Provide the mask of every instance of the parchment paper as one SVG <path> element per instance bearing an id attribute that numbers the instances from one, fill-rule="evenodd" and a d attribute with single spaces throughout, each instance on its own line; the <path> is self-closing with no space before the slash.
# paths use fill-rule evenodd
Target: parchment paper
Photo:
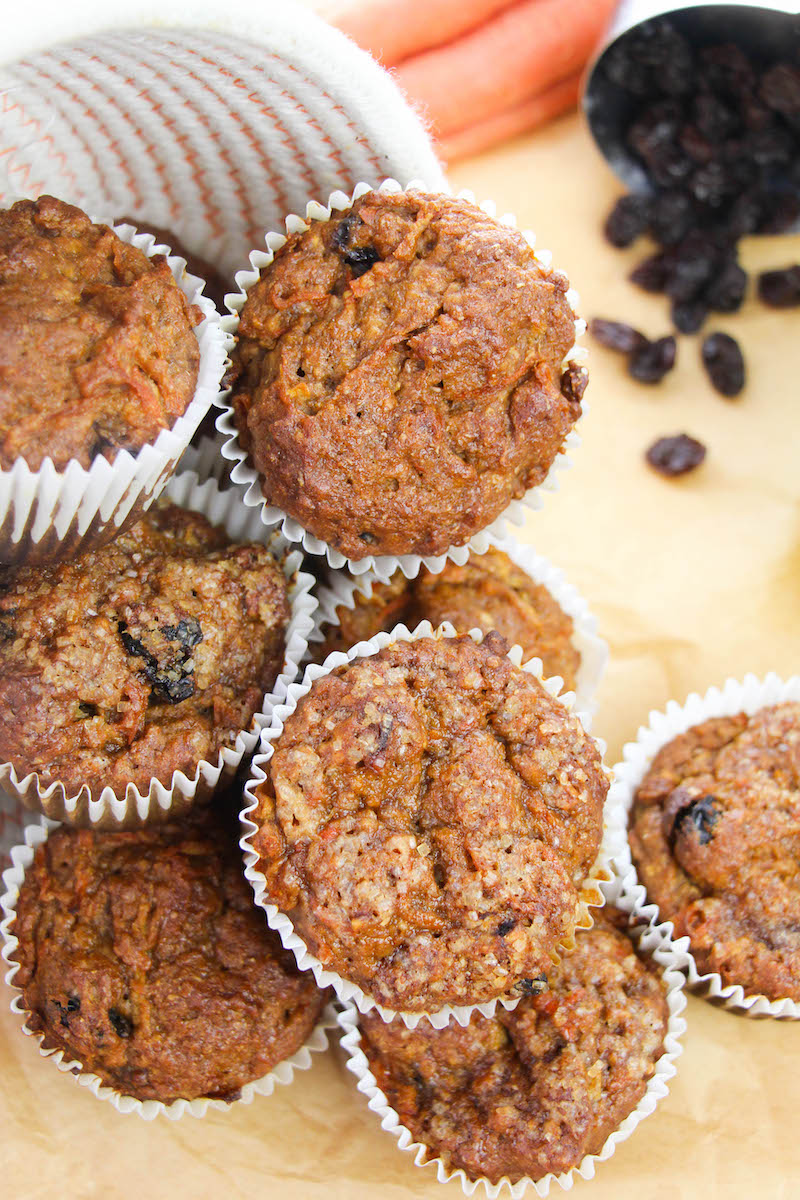
<path id="1" fill-rule="evenodd" d="M 746 393 L 731 403 L 713 393 L 699 365 L 699 338 L 680 338 L 678 367 L 662 385 L 649 389 L 626 378 L 622 359 L 592 347 L 589 416 L 580 429 L 585 440 L 560 491 L 529 519 L 523 536 L 561 567 L 586 596 L 611 647 L 611 663 L 601 691 L 595 730 L 608 740 L 611 762 L 650 709 L 734 674 L 800 671 L 800 312 L 776 313 L 749 299 L 741 313 L 708 323 L 741 338 L 750 374 Z M 42 1198 L 273 1198 L 283 1200 L 400 1200 L 463 1194 L 456 1184 L 443 1187 L 396 1150 L 394 1141 L 381 1131 L 332 1051 L 292 1085 L 253 1105 L 174 1124 L 124 1118 L 63 1078 L 18 1031 L 4 991 L 0 1014 L 0 1196 Z M 589 1183 L 578 1180 L 574 1194 L 598 1200 L 794 1198 L 800 1193 L 800 1025 L 748 1020 L 691 999 L 687 1013 L 688 1031 L 670 1096 Z M 620 252 L 605 245 L 598 230 L 618 187 L 575 116 L 490 154 L 459 165 L 451 181 L 497 201 L 535 230 L 582 294 L 582 313 L 632 320 L 651 336 L 670 332 L 665 301 L 636 290 L 624 277 L 646 248 Z M 664 482 L 643 463 L 642 452 L 655 437 L 682 430 L 699 437 L 710 447 L 705 467 L 681 482 Z M 800 237 L 754 239 L 744 245 L 744 265 L 755 270 L 800 261 Z"/>

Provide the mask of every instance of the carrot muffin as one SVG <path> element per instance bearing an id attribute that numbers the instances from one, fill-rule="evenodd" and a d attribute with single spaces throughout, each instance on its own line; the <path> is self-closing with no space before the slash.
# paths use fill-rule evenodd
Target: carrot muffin
<path id="1" fill-rule="evenodd" d="M 672 740 L 659 751 L 635 795 L 629 833 L 632 856 L 649 898 L 659 906 L 661 918 L 674 922 L 676 936 L 688 935 L 699 972 L 718 972 L 724 984 L 740 984 L 746 992 L 800 1001 L 800 703 L 787 702 L 746 714 L 708 719 Z"/>
<path id="2" fill-rule="evenodd" d="M 266 546 L 234 543 L 201 515 L 159 500 L 143 518 L 102 549 L 57 565 L 6 571 L 0 577 L 0 760 L 13 763 L 19 777 L 35 770 L 45 782 L 62 781 L 69 796 L 86 784 L 95 799 L 106 784 L 123 794 L 129 781 L 146 793 L 153 776 L 168 785 L 175 769 L 192 775 L 200 759 L 212 760 L 247 727 L 282 668 L 290 612 L 284 575 Z"/>
<path id="3" fill-rule="evenodd" d="M 440 554 L 491 523 L 509 503 L 543 480 L 580 412 L 587 373 L 574 365 L 563 372 L 563 361 L 575 338 L 565 276 L 541 267 L 524 238 L 461 198 L 412 192 L 365 194 L 346 212 L 290 236 L 250 291 L 241 315 L 232 373 L 234 410 L 240 440 L 261 476 L 264 496 L 352 560 L 372 554 Z"/>
<path id="4" fill-rule="evenodd" d="M 320 662 L 333 650 L 343 650 L 382 631 L 389 631 L 400 621 L 411 629 L 425 619 L 435 627 L 447 620 L 462 634 L 475 627 L 486 633 L 495 628 L 509 643 L 522 645 L 524 662 L 535 656 L 541 657 L 545 676 L 561 675 L 566 690 L 574 690 L 581 657 L 573 641 L 574 623 L 544 586 L 537 583 L 502 551 L 491 547 L 484 555 L 472 554 L 463 567 L 449 561 L 442 572 L 434 574 L 424 568 L 416 578 L 408 581 L 399 569 L 388 583 L 374 583 L 370 599 L 356 591 L 352 609 L 343 604 L 337 609 L 338 625 L 323 625 L 325 641 L 316 653 Z"/>
<path id="5" fill-rule="evenodd" d="M 194 397 L 201 353 L 193 328 L 203 319 L 199 309 L 187 303 L 162 255 L 150 259 L 139 249 L 125 243 L 107 226 L 92 223 L 85 213 L 48 195 L 36 201 L 24 200 L 0 212 L 0 467 L 8 469 L 21 457 L 33 471 L 48 457 L 60 471 L 73 459 L 86 469 L 98 454 L 112 460 L 121 448 L 135 453 L 176 422 Z"/>
<path id="6" fill-rule="evenodd" d="M 373 1013 L 360 1017 L 362 1047 L 377 1083 L 405 1127 L 451 1170 L 461 1168 L 473 1179 L 484 1176 L 494 1184 L 506 1175 L 513 1183 L 525 1176 L 535 1180 L 576 1167 L 587 1154 L 598 1154 L 609 1136 L 640 1101 L 663 1051 L 669 1013 L 663 980 L 651 960 L 638 957 L 628 937 L 601 915 L 592 930 L 578 933 L 575 950 L 550 972 L 540 991 L 524 998 L 514 1010 L 486 1018 L 475 1012 L 465 1029 L 453 1022 L 439 1031 L 422 1022 L 413 1032 L 396 1019 L 387 1024 Z"/>
<path id="7" fill-rule="evenodd" d="M 233 1102 L 244 1085 L 261 1077 L 298 1050 L 312 1032 L 327 998 L 308 973 L 301 973 L 253 904 L 251 891 L 243 875 L 235 821 L 215 809 L 198 809 L 181 821 L 130 832 L 106 833 L 57 828 L 39 849 L 25 875 L 11 932 L 20 940 L 13 958 L 21 965 L 13 983 L 22 990 L 29 1028 L 44 1034 L 44 1047 L 60 1050 L 124 1095 L 165 1102 L 209 1096 Z"/>
<path id="8" fill-rule="evenodd" d="M 533 678 L 509 662 L 505 640 L 493 632 L 478 646 L 468 637 L 400 642 L 320 677 L 287 719 L 256 795 L 252 844 L 267 882 L 265 896 L 291 918 L 296 931 L 326 968 L 355 983 L 378 1002 L 399 1010 L 436 1012 L 447 1004 L 477 1004 L 505 994 L 527 994 L 550 969 L 559 945 L 572 937 L 579 909 L 578 890 L 598 852 L 607 782 L 597 749 L 578 721 Z"/>

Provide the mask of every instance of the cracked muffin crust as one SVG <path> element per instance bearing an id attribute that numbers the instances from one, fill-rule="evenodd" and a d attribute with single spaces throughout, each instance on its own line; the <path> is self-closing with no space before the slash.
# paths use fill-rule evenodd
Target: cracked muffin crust
<path id="1" fill-rule="evenodd" d="M 301 973 L 255 907 L 243 873 L 235 819 L 216 807 L 196 810 L 182 820 L 133 832 L 104 833 L 57 828 L 38 849 L 21 887 L 12 933 L 20 940 L 13 959 L 21 965 L 13 983 L 22 989 L 30 1029 L 44 1033 L 44 1047 L 61 1049 L 122 1094 L 167 1103 L 179 1098 L 213 1097 L 233 1102 L 244 1085 L 261 1077 L 300 1048 L 317 1022 L 328 995 L 318 989 L 310 973 Z"/>
<path id="2" fill-rule="evenodd" d="M 391 631 L 400 621 L 412 630 L 425 619 L 435 627 L 448 620 L 461 634 L 478 627 L 484 634 L 496 629 L 510 645 L 522 645 L 524 662 L 535 656 L 541 657 L 545 678 L 556 674 L 563 679 L 564 690 L 574 690 L 581 657 L 573 641 L 574 625 L 546 587 L 536 582 L 502 551 L 492 546 L 485 554 L 472 553 L 464 567 L 448 561 L 441 573 L 433 574 L 423 567 L 416 579 L 407 580 L 399 569 L 387 583 L 375 582 L 369 599 L 356 590 L 352 608 L 342 604 L 337 610 L 338 625 L 322 625 L 325 642 L 315 649 L 315 661 L 322 662 L 331 651 L 344 650 L 383 631 Z"/>
<path id="3" fill-rule="evenodd" d="M 232 371 L 232 401 L 240 440 L 261 477 L 264 496 L 352 560 L 372 554 L 441 554 L 491 523 L 512 500 L 542 482 L 579 414 L 587 377 L 583 368 L 562 366 L 576 333 L 564 275 L 542 268 L 524 238 L 463 199 L 415 192 L 367 193 L 347 211 L 291 236 L 252 288 L 242 309 Z"/>
<path id="4" fill-rule="evenodd" d="M 141 250 L 122 241 L 108 226 L 93 224 L 83 211 L 47 195 L 35 201 L 23 200 L 0 212 L 0 467 L 8 469 L 21 457 L 35 471 L 48 456 L 59 471 L 73 459 L 86 469 L 99 454 L 112 461 L 121 448 L 134 454 L 180 418 L 194 396 L 201 352 L 193 329 L 203 319 L 200 309 L 187 303 L 162 254 L 149 259 Z"/>
<path id="5" fill-rule="evenodd" d="M 146 793 L 154 776 L 168 787 L 175 769 L 192 776 L 200 759 L 211 760 L 249 724 L 282 669 L 290 611 L 284 574 L 265 545 L 234 543 L 201 515 L 160 500 L 141 519 L 104 548 L 61 564 L 0 573 L 0 761 L 12 762 L 19 777 L 36 770 L 44 782 L 62 781 L 68 796 L 86 785 L 95 799 L 106 784 L 124 796 L 128 781 Z"/>
<path id="6" fill-rule="evenodd" d="M 533 678 L 509 662 L 505 640 L 493 632 L 478 646 L 468 636 L 400 642 L 318 679 L 284 723 L 249 817 L 258 827 L 250 842 L 266 880 L 266 899 L 281 908 L 322 966 L 359 985 L 368 996 L 398 1011 L 436 1012 L 447 1004 L 477 1004 L 507 993 L 518 996 L 531 991 L 573 933 L 580 910 L 579 889 L 595 859 L 601 835 L 603 804 L 608 785 L 596 746 L 574 717 Z"/>
<path id="7" fill-rule="evenodd" d="M 699 972 L 717 972 L 725 984 L 740 984 L 747 992 L 800 1001 L 800 703 L 788 702 L 760 709 L 750 717 L 745 713 L 707 720 L 670 741 L 660 750 L 635 794 L 629 832 L 632 857 L 650 899 L 660 907 L 661 919 L 673 920 L 676 936 L 688 935 Z"/>
<path id="8" fill-rule="evenodd" d="M 440 1031 L 422 1023 L 412 1032 L 397 1019 L 387 1023 L 374 1013 L 359 1016 L 362 1047 L 378 1085 L 405 1127 L 451 1170 L 461 1168 L 473 1179 L 484 1176 L 494 1184 L 506 1175 L 513 1183 L 526 1176 L 537 1181 L 550 1172 L 559 1174 L 579 1165 L 585 1155 L 599 1153 L 608 1137 L 638 1104 L 661 1056 L 669 1017 L 664 982 L 652 960 L 638 957 L 628 936 L 613 925 L 605 910 L 595 917 L 595 927 L 576 936 L 576 947 L 551 972 L 540 993 L 525 997 L 511 1013 L 500 1010 L 490 1019 L 474 1013 L 465 1029 L 453 1022 Z M 624 929 L 624 918 L 617 914 L 617 923 Z"/>

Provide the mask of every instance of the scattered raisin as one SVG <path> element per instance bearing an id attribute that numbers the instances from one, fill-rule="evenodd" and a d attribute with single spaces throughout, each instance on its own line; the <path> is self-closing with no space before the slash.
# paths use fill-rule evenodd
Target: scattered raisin
<path id="1" fill-rule="evenodd" d="M 773 270 L 762 273 L 758 278 L 758 294 L 763 303 L 775 308 L 781 308 L 794 307 L 800 305 L 800 263 L 781 269 Z"/>
<path id="2" fill-rule="evenodd" d="M 656 254 L 645 259 L 632 271 L 629 277 L 631 281 L 644 290 L 650 292 L 663 292 L 669 276 L 669 258 L 663 254 Z"/>
<path id="3" fill-rule="evenodd" d="M 740 393 L 745 384 L 745 367 L 741 350 L 736 340 L 725 333 L 717 332 L 708 336 L 704 341 L 702 347 L 702 361 L 713 387 L 721 394 L 727 397 L 734 397 Z"/>
<path id="4" fill-rule="evenodd" d="M 607 240 L 616 247 L 621 248 L 627 247 L 646 231 L 649 221 L 649 204 L 646 197 L 635 195 L 627 195 L 619 199 L 606 220 L 604 230 Z"/>
<path id="5" fill-rule="evenodd" d="M 715 796 L 708 794 L 695 798 L 685 788 L 677 787 L 671 794 L 664 811 L 664 833 L 673 845 L 678 835 L 688 826 L 695 830 L 700 845 L 706 845 L 711 841 L 714 828 L 720 815 L 719 802 Z"/>
<path id="6" fill-rule="evenodd" d="M 672 190 L 659 193 L 651 205 L 650 230 L 654 238 L 663 246 L 671 246 L 681 241 L 688 233 L 693 221 L 692 207 L 689 198 L 682 192 Z"/>
<path id="7" fill-rule="evenodd" d="M 792 115 L 800 112 L 800 68 L 787 63 L 778 63 L 765 72 L 760 83 L 760 96 L 769 108 L 784 115 Z"/>
<path id="8" fill-rule="evenodd" d="M 693 334 L 701 328 L 709 312 L 709 307 L 704 299 L 695 299 L 686 301 L 672 301 L 671 314 L 673 323 L 680 332 L 686 334 Z"/>
<path id="9" fill-rule="evenodd" d="M 608 319 L 596 318 L 589 323 L 590 334 L 602 345 L 607 348 L 627 355 L 648 344 L 648 339 L 636 329 L 625 323 Z"/>
<path id="10" fill-rule="evenodd" d="M 650 446 L 646 453 L 646 460 L 655 470 L 667 477 L 673 477 L 685 474 L 699 466 L 706 457 L 706 448 L 701 442 L 685 434 L 680 434 L 659 439 Z"/>
<path id="11" fill-rule="evenodd" d="M 649 341 L 642 347 L 633 352 L 629 360 L 628 367 L 629 374 L 640 382 L 651 384 L 658 383 L 674 366 L 676 358 L 676 342 L 674 337 L 670 335 L 653 341 Z"/>
<path id="12" fill-rule="evenodd" d="M 500 937 L 504 937 L 514 929 L 516 922 L 511 918 L 501 921 L 497 928 L 497 933 Z"/>
<path id="13" fill-rule="evenodd" d="M 355 246 L 351 244 L 355 229 L 364 224 L 359 216 L 351 214 L 342 219 L 333 231 L 332 240 L 333 247 L 351 268 L 353 276 L 357 278 L 367 272 L 381 258 L 372 246 Z"/>
<path id="14" fill-rule="evenodd" d="M 743 302 L 747 281 L 747 275 L 735 259 L 728 259 L 711 281 L 704 294 L 704 299 L 708 307 L 719 312 L 730 313 L 738 310 Z"/>

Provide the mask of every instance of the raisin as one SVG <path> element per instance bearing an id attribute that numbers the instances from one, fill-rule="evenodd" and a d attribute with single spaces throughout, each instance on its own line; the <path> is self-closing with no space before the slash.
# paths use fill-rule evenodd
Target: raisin
<path id="1" fill-rule="evenodd" d="M 543 973 L 538 976 L 533 978 L 523 978 L 517 981 L 514 989 L 524 995 L 535 995 L 547 990 L 548 986 L 547 976 Z"/>
<path id="2" fill-rule="evenodd" d="M 118 627 L 122 643 L 127 653 L 142 658 L 144 665 L 144 673 L 156 693 L 171 703 L 178 703 L 192 696 L 195 690 L 190 646 L 197 643 L 192 641 L 189 646 L 183 646 L 177 658 L 160 663 L 157 657 L 142 642 L 128 631 L 124 622 L 119 622 Z M 192 638 L 199 630 L 199 623 L 191 617 L 185 624 L 186 637 Z M 176 636 L 181 623 L 175 629 Z"/>
<path id="3" fill-rule="evenodd" d="M 737 239 L 752 233 L 757 229 L 761 221 L 763 212 L 762 196 L 758 189 L 749 189 L 736 197 L 728 211 L 724 221 L 724 229 L 732 238 Z"/>
<path id="4" fill-rule="evenodd" d="M 610 61 L 606 68 L 611 79 L 624 89 L 640 95 L 651 94 L 656 91 L 670 95 L 678 95 L 688 92 L 692 85 L 693 73 L 693 56 L 688 42 L 666 21 L 648 21 L 638 26 L 609 50 Z"/>
<path id="5" fill-rule="evenodd" d="M 123 1039 L 131 1038 L 134 1027 L 132 1021 L 114 1008 L 108 1008 L 108 1017 L 113 1029 L 117 1036 Z"/>
<path id="6" fill-rule="evenodd" d="M 629 374 L 640 382 L 651 384 L 658 383 L 674 366 L 676 358 L 676 341 L 672 335 L 648 342 L 633 353 L 629 359 L 628 368 Z"/>
<path id="7" fill-rule="evenodd" d="M 178 640 L 184 648 L 189 649 L 200 643 L 204 639 L 200 623 L 196 618 L 181 618 L 176 626 L 165 625 L 160 629 L 167 640 Z"/>
<path id="8" fill-rule="evenodd" d="M 645 109 L 644 114 L 629 127 L 626 137 L 629 147 L 646 162 L 650 163 L 671 148 L 673 148 L 679 133 L 682 113 L 680 107 L 670 100 L 654 104 Z"/>
<path id="9" fill-rule="evenodd" d="M 706 47 L 700 54 L 699 74 L 707 86 L 714 92 L 736 98 L 743 92 L 751 90 L 755 84 L 755 74 L 746 56 L 736 44 L 728 43 Z"/>
<path id="10" fill-rule="evenodd" d="M 680 184 L 693 174 L 694 163 L 687 156 L 675 147 L 669 147 L 652 158 L 649 165 L 652 177 L 659 186 L 667 188 Z"/>
<path id="11" fill-rule="evenodd" d="M 673 252 L 664 291 L 671 299 L 683 301 L 694 298 L 711 280 L 718 268 L 720 253 L 716 244 L 699 230 L 693 230 Z"/>
<path id="12" fill-rule="evenodd" d="M 733 259 L 728 259 L 713 279 L 705 291 L 704 298 L 708 307 L 719 312 L 729 313 L 737 311 L 741 306 L 744 297 L 747 281 L 747 275 L 737 262 Z"/>
<path id="13" fill-rule="evenodd" d="M 727 197 L 732 196 L 736 186 L 724 164 L 717 161 L 712 161 L 695 169 L 692 173 L 688 186 L 692 197 L 700 204 L 713 208 L 717 208 L 721 206 Z"/>
<path id="14" fill-rule="evenodd" d="M 607 348 L 621 353 L 628 354 L 646 345 L 648 340 L 643 334 L 628 324 L 608 319 L 596 318 L 590 322 L 589 328 L 592 335 L 600 344 Z"/>
<path id="15" fill-rule="evenodd" d="M 785 232 L 792 228 L 800 215 L 800 199 L 787 192 L 765 197 L 762 207 L 762 216 L 758 228 L 759 233 L 776 234 Z"/>
<path id="16" fill-rule="evenodd" d="M 711 841 L 714 828 L 720 815 L 719 802 L 715 796 L 708 794 L 694 798 L 687 789 L 679 787 L 674 789 L 669 798 L 663 814 L 664 831 L 670 844 L 674 845 L 676 838 L 687 826 L 695 831 L 700 845 L 706 845 Z"/>
<path id="17" fill-rule="evenodd" d="M 646 453 L 646 460 L 655 470 L 667 477 L 673 477 L 685 474 L 699 466 L 706 457 L 706 448 L 701 442 L 685 434 L 660 438 L 651 445 Z"/>
<path id="18" fill-rule="evenodd" d="M 605 236 L 614 247 L 623 248 L 631 244 L 647 229 L 649 218 L 649 200 L 645 197 L 634 195 L 628 195 L 620 198 L 615 204 L 604 225 Z"/>
<path id="19" fill-rule="evenodd" d="M 769 108 L 784 115 L 800 113 L 800 68 L 787 63 L 778 63 L 765 72 L 760 83 L 759 94 Z"/>
<path id="20" fill-rule="evenodd" d="M 352 213 L 341 220 L 334 230 L 331 241 L 334 248 L 351 268 L 353 276 L 357 278 L 366 273 L 381 258 L 372 246 L 355 246 L 351 245 L 354 230 L 363 225 L 360 217 Z"/>
<path id="21" fill-rule="evenodd" d="M 778 167 L 787 165 L 791 161 L 794 151 L 794 143 L 792 137 L 786 131 L 775 128 L 768 128 L 760 131 L 750 132 L 740 145 L 743 153 L 759 167 Z"/>
<path id="22" fill-rule="evenodd" d="M 679 243 L 688 233 L 693 221 L 692 205 L 689 199 L 684 193 L 672 190 L 659 193 L 651 205 L 650 229 L 653 236 L 662 246 L 669 246 Z"/>
<path id="23" fill-rule="evenodd" d="M 715 148 L 709 138 L 693 123 L 686 123 L 681 128 L 678 139 L 680 147 L 695 163 L 702 164 L 709 162 L 715 156 Z"/>
<path id="24" fill-rule="evenodd" d="M 758 294 L 763 303 L 775 308 L 786 308 L 800 305 L 800 263 L 781 269 L 767 271 L 758 276 Z"/>
<path id="25" fill-rule="evenodd" d="M 80 998 L 76 996 L 68 996 L 65 1005 L 56 999 L 52 1001 L 53 1005 L 59 1010 L 59 1024 L 69 1030 L 69 1016 L 80 1011 L 81 1005 Z"/>
<path id="26" fill-rule="evenodd" d="M 504 937 L 514 929 L 516 923 L 514 919 L 508 919 L 501 921 L 497 928 L 497 933 L 500 937 Z"/>
<path id="27" fill-rule="evenodd" d="M 14 628 L 12 625 L 4 621 L 0 621 L 0 641 L 13 641 L 16 635 Z"/>
<path id="28" fill-rule="evenodd" d="M 588 384 L 589 377 L 586 368 L 572 362 L 562 374 L 560 384 L 560 389 L 563 396 L 573 403 L 580 404 Z"/>
<path id="29" fill-rule="evenodd" d="M 709 308 L 704 299 L 694 299 L 686 301 L 672 301 L 671 314 L 673 323 L 680 332 L 686 334 L 693 334 L 701 328 L 709 312 Z"/>
<path id="30" fill-rule="evenodd" d="M 718 143 L 730 134 L 737 128 L 738 120 L 734 112 L 722 101 L 718 97 L 708 93 L 700 93 L 694 100 L 693 109 L 694 125 L 713 143 Z"/>
<path id="31" fill-rule="evenodd" d="M 155 657 L 144 645 L 141 641 L 130 634 L 125 627 L 124 623 L 120 623 L 119 627 L 120 637 L 125 651 L 130 655 L 142 658 L 145 664 L 145 672 L 150 680 L 150 672 L 157 671 L 157 661 Z"/>
<path id="32" fill-rule="evenodd" d="M 631 272 L 629 277 L 631 281 L 644 290 L 650 292 L 663 292 L 669 276 L 670 268 L 670 260 L 666 254 L 656 254 L 645 259 Z"/>
<path id="33" fill-rule="evenodd" d="M 702 361 L 713 387 L 721 394 L 727 397 L 734 397 L 740 393 L 745 384 L 745 367 L 741 350 L 735 339 L 724 333 L 717 332 L 708 336 L 704 341 L 702 347 Z"/>
<path id="34" fill-rule="evenodd" d="M 371 533 L 367 531 L 363 531 L 358 534 L 360 539 L 369 545 L 373 545 L 377 544 L 377 538 Z"/>

